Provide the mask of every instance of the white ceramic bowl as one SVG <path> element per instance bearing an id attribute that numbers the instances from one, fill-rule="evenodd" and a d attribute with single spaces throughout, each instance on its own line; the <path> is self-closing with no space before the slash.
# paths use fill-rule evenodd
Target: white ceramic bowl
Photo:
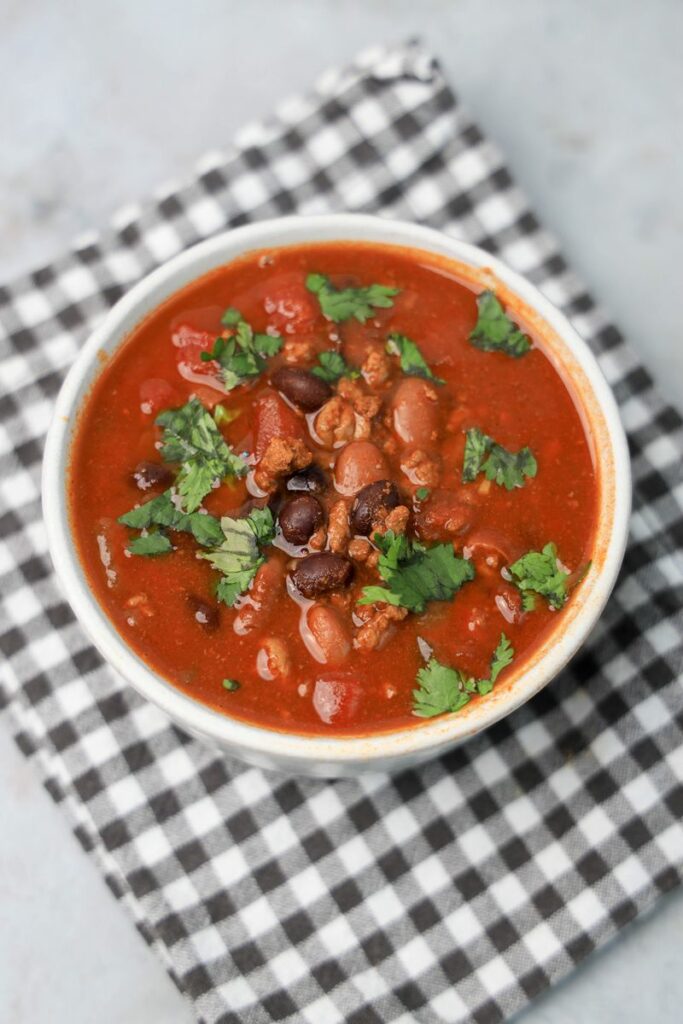
<path id="1" fill-rule="evenodd" d="M 257 223 L 227 232 L 187 250 L 145 278 L 121 299 L 84 345 L 59 394 L 45 452 L 43 472 L 43 506 L 51 557 L 65 593 L 85 632 L 109 664 L 141 694 L 162 709 L 179 726 L 212 745 L 256 765 L 303 774 L 328 777 L 401 769 L 437 756 L 505 716 L 535 695 L 558 674 L 585 640 L 600 615 L 615 582 L 625 549 L 631 492 L 628 450 L 614 399 L 590 351 L 565 318 L 531 284 L 484 251 L 424 227 L 365 215 L 338 214 L 315 217 L 289 217 Z M 412 247 L 450 258 L 458 275 L 479 287 L 490 287 L 531 327 L 565 381 L 581 411 L 596 465 L 600 508 L 591 571 L 575 593 L 550 636 L 516 670 L 514 665 L 494 691 L 459 714 L 418 722 L 410 728 L 375 735 L 332 738 L 291 734 L 247 724 L 198 703 L 158 675 L 127 646 L 89 589 L 71 533 L 67 505 L 67 468 L 77 414 L 102 365 L 101 350 L 112 355 L 142 318 L 184 285 L 249 250 L 332 240 L 358 240 Z"/>

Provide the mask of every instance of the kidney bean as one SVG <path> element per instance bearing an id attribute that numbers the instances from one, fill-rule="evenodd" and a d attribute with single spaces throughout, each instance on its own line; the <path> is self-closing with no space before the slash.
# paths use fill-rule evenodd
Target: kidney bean
<path id="1" fill-rule="evenodd" d="M 523 554 L 525 549 L 519 541 L 514 541 L 502 531 L 491 527 L 483 527 L 472 531 L 467 535 L 464 545 L 467 552 L 467 556 L 477 558 L 496 571 L 503 565 L 513 563 Z"/>
<path id="2" fill-rule="evenodd" d="M 351 675 L 339 673 L 328 673 L 317 678 L 315 682 L 313 696 L 313 707 L 324 724 L 341 726 L 349 724 L 354 718 L 362 698 L 362 687 L 358 680 Z"/>
<path id="3" fill-rule="evenodd" d="M 434 387 L 427 382 L 416 377 L 410 377 L 401 381 L 393 395 L 392 402 L 393 426 L 400 439 L 406 444 L 424 446 L 432 445 L 438 439 L 439 425 L 439 410 L 437 393 Z"/>
<path id="4" fill-rule="evenodd" d="M 213 632 L 218 628 L 219 622 L 219 613 L 217 608 L 196 595 L 189 592 L 186 597 L 187 603 L 191 610 L 196 621 L 208 632 Z"/>
<path id="5" fill-rule="evenodd" d="M 268 681 L 285 678 L 291 673 L 291 661 L 287 647 L 282 639 L 275 637 L 267 637 L 262 642 L 257 654 L 256 665 L 257 671 L 260 677 Z"/>
<path id="6" fill-rule="evenodd" d="M 465 490 L 456 493 L 444 490 L 434 490 L 425 504 L 420 506 L 414 517 L 415 526 L 421 539 L 431 541 L 447 540 L 464 533 L 469 529 L 477 514 L 476 508 L 473 503 L 475 499 Z"/>
<path id="7" fill-rule="evenodd" d="M 272 375 L 272 383 L 281 393 L 295 405 L 307 411 L 313 411 L 321 407 L 333 394 L 329 384 L 306 370 L 292 367 L 281 367 Z"/>
<path id="8" fill-rule="evenodd" d="M 324 524 L 324 514 L 320 502 L 313 496 L 309 494 L 302 494 L 286 501 L 279 513 L 279 525 L 286 540 L 290 543 L 296 545 L 304 545 L 316 530 Z"/>
<path id="9" fill-rule="evenodd" d="M 381 480 L 363 487 L 356 497 L 351 510 L 350 519 L 351 528 L 354 533 L 368 536 L 380 510 L 388 511 L 400 505 L 400 494 L 394 483 L 389 480 Z"/>
<path id="10" fill-rule="evenodd" d="M 142 491 L 146 491 L 155 486 L 167 487 L 173 482 L 174 476 L 171 470 L 166 466 L 160 463 L 151 461 L 141 461 L 135 468 L 131 475 L 132 482 Z"/>
<path id="11" fill-rule="evenodd" d="M 326 475 L 319 465 L 312 463 L 311 465 L 295 473 L 286 480 L 286 490 L 294 492 L 305 492 L 313 494 L 321 494 L 327 489 L 327 479 Z"/>
<path id="12" fill-rule="evenodd" d="M 307 612 L 305 622 L 314 643 L 310 643 L 305 631 L 302 631 L 302 636 L 311 654 L 319 661 L 324 664 L 334 666 L 341 664 L 347 657 L 351 649 L 351 640 L 348 629 L 337 612 L 327 605 L 315 604 Z"/>
<path id="13" fill-rule="evenodd" d="M 356 495 L 364 486 L 387 478 L 389 469 L 385 456 L 371 441 L 353 441 L 342 450 L 336 461 L 334 473 L 336 488 L 342 495 Z"/>
<path id="14" fill-rule="evenodd" d="M 280 587 L 284 573 L 283 565 L 279 560 L 270 559 L 261 566 L 257 572 L 245 603 L 240 609 L 233 622 L 233 628 L 236 633 L 241 636 L 249 633 L 257 627 L 262 627 L 273 609 L 278 598 Z"/>
<path id="15" fill-rule="evenodd" d="M 292 580 L 298 590 L 304 597 L 313 598 L 327 592 L 347 585 L 351 580 L 353 573 L 352 563 L 346 558 L 329 552 L 318 552 L 310 555 L 300 561 L 292 574 Z"/>

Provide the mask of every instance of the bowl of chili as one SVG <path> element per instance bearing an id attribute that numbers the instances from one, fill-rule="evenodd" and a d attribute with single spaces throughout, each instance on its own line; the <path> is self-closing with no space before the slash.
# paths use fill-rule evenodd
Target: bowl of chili
<path id="1" fill-rule="evenodd" d="M 263 767 L 326 777 L 405 768 L 441 754 L 507 715 L 548 685 L 579 649 L 603 610 L 623 559 L 630 507 L 630 472 L 627 446 L 614 398 L 591 352 L 564 316 L 537 289 L 490 254 L 426 227 L 363 215 L 282 218 L 237 228 L 184 251 L 131 288 L 88 339 L 60 390 L 44 453 L 43 502 L 51 558 L 70 604 L 93 644 L 119 674 L 184 729 L 220 749 Z"/>

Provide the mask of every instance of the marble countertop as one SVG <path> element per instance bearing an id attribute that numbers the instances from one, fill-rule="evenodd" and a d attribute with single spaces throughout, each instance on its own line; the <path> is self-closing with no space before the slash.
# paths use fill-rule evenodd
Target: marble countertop
<path id="1" fill-rule="evenodd" d="M 119 206 L 146 195 L 164 180 L 184 176 L 204 150 L 223 147 L 244 121 L 267 114 L 277 97 L 306 88 L 328 66 L 346 61 L 367 44 L 420 35 L 435 50 L 468 108 L 502 149 L 542 219 L 560 238 L 570 259 L 638 349 L 670 399 L 683 408 L 683 346 L 678 325 L 683 216 L 683 64 L 680 59 L 683 7 L 678 0 L 596 0 L 583 5 L 571 0 L 423 0 L 419 6 L 412 0 L 254 0 L 249 5 L 231 0 L 139 0 L 135 4 L 6 0 L 0 11 L 0 60 L 6 128 L 0 156 L 0 280 L 52 259 L 78 234 L 102 225 Z M 189 1024 L 193 1015 L 108 890 L 4 729 L 0 729 L 0 1019 L 19 1024 L 119 1024 Z M 517 1024 L 644 1024 L 678 1024 L 683 1003 L 683 893 L 677 893 L 521 1015 Z"/>

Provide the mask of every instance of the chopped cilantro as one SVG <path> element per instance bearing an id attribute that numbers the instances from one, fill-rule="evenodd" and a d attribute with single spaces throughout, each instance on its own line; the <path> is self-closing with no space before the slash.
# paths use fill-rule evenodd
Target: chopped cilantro
<path id="1" fill-rule="evenodd" d="M 254 333 L 253 329 L 241 316 L 240 311 L 230 307 L 223 315 L 221 322 L 235 331 L 229 338 L 221 336 L 216 339 L 212 350 L 201 353 L 201 361 L 216 361 L 220 367 L 222 381 L 227 390 L 231 390 L 246 381 L 260 375 L 266 367 L 265 357 L 276 355 L 282 345 L 282 339 L 278 336 L 273 336 L 263 333 Z"/>
<path id="2" fill-rule="evenodd" d="M 474 570 L 470 561 L 456 557 L 451 544 L 438 544 L 428 548 L 419 543 L 387 531 L 386 535 L 375 534 L 374 540 L 381 552 L 378 565 L 379 574 L 389 587 L 369 586 L 364 588 L 359 604 L 369 604 L 380 602 L 405 607 L 414 612 L 422 613 L 428 601 L 437 600 L 450 600 L 464 583 L 474 578 Z"/>
<path id="3" fill-rule="evenodd" d="M 485 679 L 476 679 L 457 669 L 444 665 L 432 656 L 427 665 L 418 671 L 417 676 L 418 688 L 413 691 L 413 714 L 419 717 L 433 717 L 441 714 L 457 712 L 468 703 L 475 692 L 484 695 L 490 692 L 501 671 L 513 661 L 514 651 L 505 634 L 501 634 L 500 640 L 491 660 L 489 676 Z"/>
<path id="4" fill-rule="evenodd" d="M 313 368 L 311 372 L 316 376 L 329 383 L 332 383 L 344 376 L 354 379 L 360 376 L 359 371 L 350 367 L 340 353 L 334 350 L 321 352 L 318 358 L 320 365 Z"/>
<path id="5" fill-rule="evenodd" d="M 559 610 L 566 602 L 569 591 L 569 579 L 571 574 L 563 570 L 558 564 L 556 544 L 548 543 L 541 552 L 531 551 L 524 555 L 509 567 L 514 582 L 523 594 L 523 606 L 526 611 L 533 610 L 535 606 L 535 594 L 545 597 L 550 607 Z"/>
<path id="6" fill-rule="evenodd" d="M 478 316 L 477 323 L 468 337 L 472 344 L 486 352 L 502 352 L 515 358 L 523 356 L 531 347 L 530 340 L 507 315 L 503 307 L 492 291 L 487 290 L 477 296 Z"/>
<path id="7" fill-rule="evenodd" d="M 227 678 L 222 680 L 222 686 L 225 690 L 230 692 L 234 692 L 240 689 L 240 683 L 233 679 L 229 679 Z"/>
<path id="8" fill-rule="evenodd" d="M 241 311 L 233 307 L 229 307 L 223 314 L 221 318 L 221 323 L 225 326 L 236 326 L 242 319 Z"/>
<path id="9" fill-rule="evenodd" d="M 148 501 L 119 517 L 117 522 L 134 529 L 147 529 L 152 526 L 163 527 L 192 534 L 199 544 L 208 547 L 214 547 L 220 544 L 224 538 L 219 521 L 216 517 L 200 512 L 184 513 L 174 504 L 172 490 L 167 490 L 161 495 Z M 130 544 L 128 549 L 139 553 Z"/>
<path id="10" fill-rule="evenodd" d="M 463 462 L 462 477 L 463 482 L 473 482 L 480 472 L 484 472 L 486 478 L 509 490 L 523 486 L 526 478 L 536 477 L 537 469 L 537 462 L 530 448 L 526 447 L 515 453 L 506 449 L 477 428 L 467 430 Z"/>
<path id="11" fill-rule="evenodd" d="M 131 540 L 128 546 L 128 551 L 132 554 L 143 556 L 157 556 L 172 551 L 172 545 L 170 540 L 164 533 L 155 531 L 149 533 L 143 534 Z"/>
<path id="12" fill-rule="evenodd" d="M 439 384 L 445 383 L 442 379 L 435 376 L 424 359 L 416 343 L 404 335 L 397 333 L 391 333 L 385 346 L 388 354 L 399 356 L 401 369 L 405 374 L 430 380 Z"/>
<path id="13" fill-rule="evenodd" d="M 423 486 L 418 488 L 415 493 L 415 497 L 418 502 L 423 502 L 427 500 L 430 496 L 431 492 L 429 488 Z"/>
<path id="14" fill-rule="evenodd" d="M 195 396 L 180 408 L 163 411 L 155 422 L 164 429 L 162 440 L 161 454 L 165 461 L 179 463 L 181 467 L 175 483 L 185 510 L 189 513 L 195 512 L 214 484 L 228 476 L 243 476 L 248 470 L 247 464 L 242 458 L 234 453 L 224 439 L 210 414 L 201 404 Z"/>
<path id="15" fill-rule="evenodd" d="M 223 574 L 216 588 L 217 598 L 231 607 L 239 595 L 245 592 L 265 558 L 261 555 L 260 547 L 273 541 L 275 534 L 275 524 L 270 508 L 254 509 L 246 518 L 236 519 L 226 516 L 221 519 L 221 528 L 224 542 L 214 551 L 199 555 L 208 561 Z"/>
<path id="16" fill-rule="evenodd" d="M 306 279 L 306 288 L 316 295 L 323 315 L 328 319 L 338 323 L 354 318 L 363 323 L 373 315 L 373 308 L 389 308 L 393 306 L 393 296 L 399 293 L 399 289 L 379 284 L 374 284 L 356 288 L 336 289 L 327 276 L 312 272 Z"/>
<path id="17" fill-rule="evenodd" d="M 502 633 L 497 647 L 493 655 L 490 666 L 490 670 L 488 679 L 482 679 L 477 681 L 477 690 L 480 695 L 485 695 L 491 691 L 501 671 L 513 662 L 514 654 L 514 650 L 509 640 L 504 633 Z"/>

